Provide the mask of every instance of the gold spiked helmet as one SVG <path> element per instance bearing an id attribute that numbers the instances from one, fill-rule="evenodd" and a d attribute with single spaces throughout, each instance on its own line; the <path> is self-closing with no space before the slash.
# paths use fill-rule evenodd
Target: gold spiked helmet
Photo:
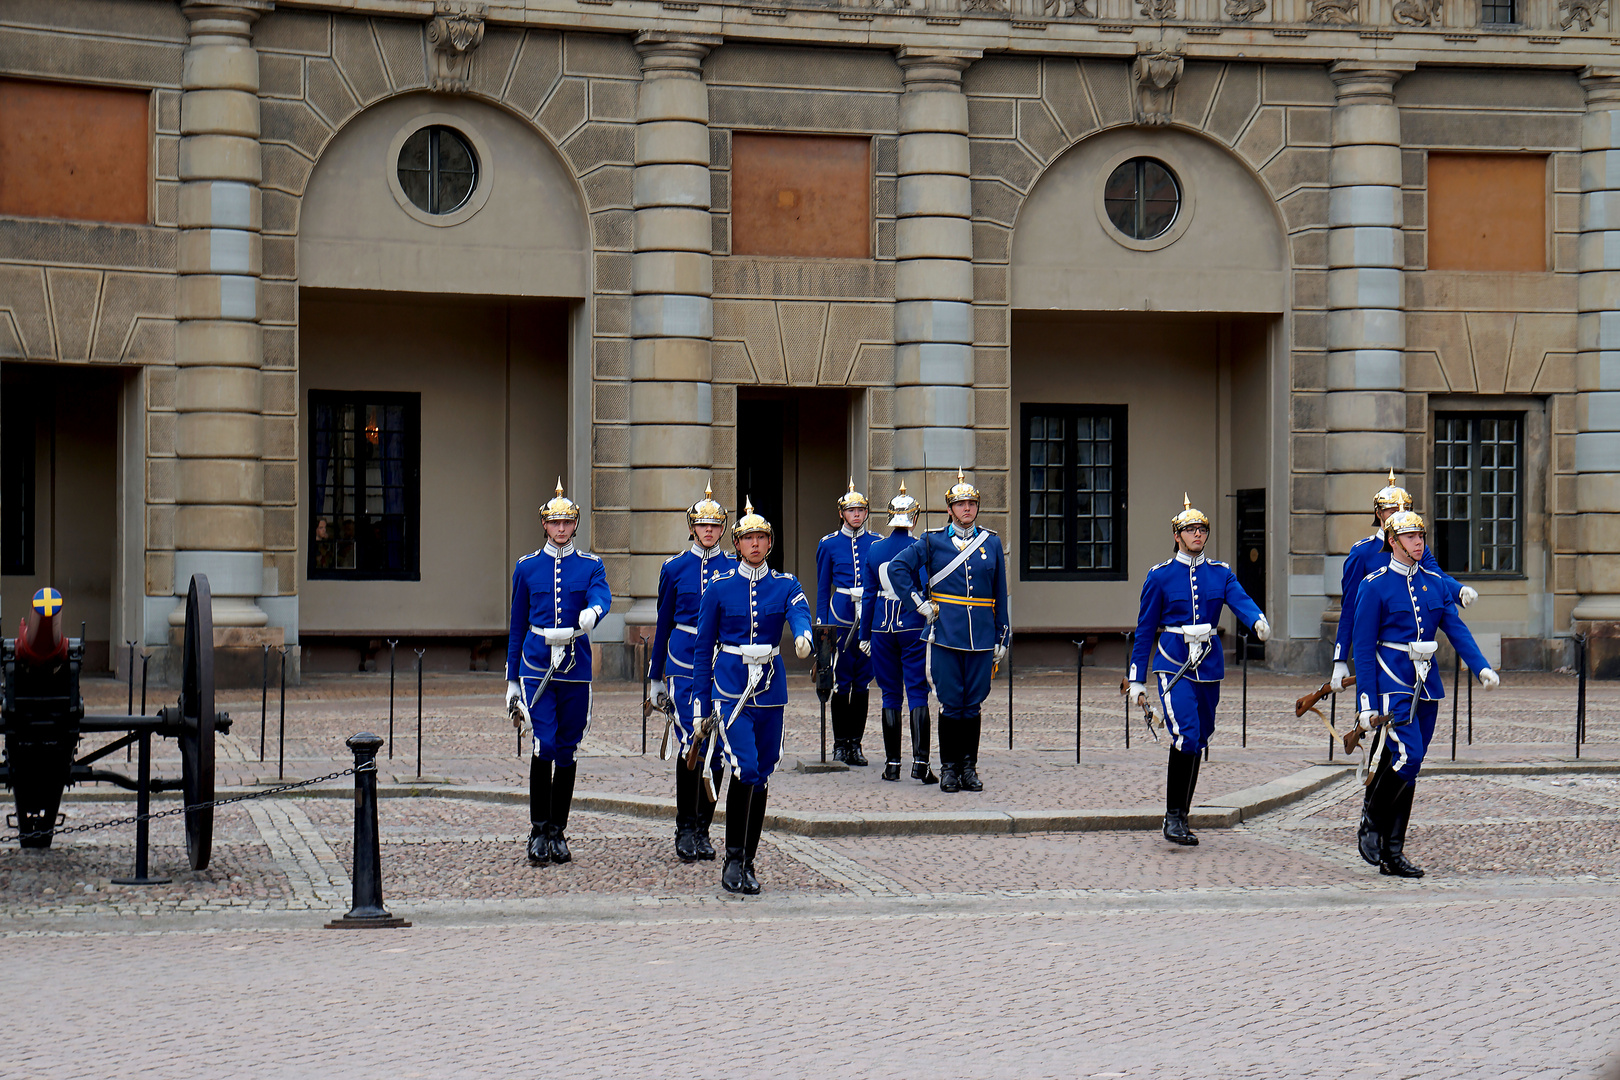
<path id="1" fill-rule="evenodd" d="M 962 470 L 959 466 L 956 476 L 956 483 L 947 490 L 946 501 L 948 507 L 958 502 L 969 501 L 979 501 L 980 497 L 978 489 L 966 480 Z"/>
<path id="2" fill-rule="evenodd" d="M 870 504 L 866 496 L 855 489 L 852 477 L 849 477 L 847 492 L 838 499 L 837 507 L 840 512 L 857 508 L 870 510 Z"/>
<path id="3" fill-rule="evenodd" d="M 1383 525 L 1383 529 L 1386 543 L 1392 543 L 1394 537 L 1401 534 L 1417 532 L 1426 534 L 1426 526 L 1423 517 L 1412 510 L 1400 510 L 1388 518 Z"/>
<path id="4" fill-rule="evenodd" d="M 1373 507 L 1375 511 L 1389 509 L 1410 510 L 1414 502 L 1408 491 L 1397 485 L 1394 472 L 1390 470 L 1386 486 L 1377 491 L 1373 497 Z"/>
<path id="5" fill-rule="evenodd" d="M 902 480 L 898 494 L 889 502 L 887 510 L 888 524 L 891 528 L 910 528 L 914 526 L 919 505 L 916 499 L 907 494 L 905 485 Z"/>
<path id="6" fill-rule="evenodd" d="M 692 505 L 687 512 L 688 527 L 694 527 L 700 524 L 724 526 L 729 513 L 713 498 L 712 483 L 706 486 L 704 497 Z"/>
<path id="7" fill-rule="evenodd" d="M 770 522 L 755 511 L 750 498 L 745 500 L 745 506 L 743 512 L 732 527 L 732 539 L 734 547 L 743 536 L 759 533 L 763 533 L 771 537 L 774 545 L 774 531 Z"/>
<path id="8" fill-rule="evenodd" d="M 1209 525 L 1209 520 L 1203 512 L 1191 507 L 1189 496 L 1184 492 L 1184 509 L 1172 518 L 1173 531 L 1177 533 L 1187 528 L 1197 525 L 1202 525 L 1207 529 Z"/>
<path id="9" fill-rule="evenodd" d="M 569 520 L 578 521 L 580 514 L 579 507 L 574 501 L 566 497 L 559 476 L 558 478 L 554 497 L 540 508 L 540 517 L 543 522 Z"/>

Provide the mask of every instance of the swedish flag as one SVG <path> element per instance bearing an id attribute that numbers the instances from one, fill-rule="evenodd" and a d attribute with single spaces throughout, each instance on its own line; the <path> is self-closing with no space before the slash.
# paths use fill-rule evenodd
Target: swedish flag
<path id="1" fill-rule="evenodd" d="M 60 610 L 64 603 L 62 595 L 52 587 L 46 587 L 41 589 L 33 596 L 32 607 L 41 614 L 48 617 L 56 615 Z"/>

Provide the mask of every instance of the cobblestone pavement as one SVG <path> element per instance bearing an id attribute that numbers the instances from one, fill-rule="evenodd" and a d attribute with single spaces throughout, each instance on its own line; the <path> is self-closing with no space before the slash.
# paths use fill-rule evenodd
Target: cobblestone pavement
<path id="1" fill-rule="evenodd" d="M 140 888 L 111 885 L 133 859 L 128 827 L 66 838 L 44 853 L 0 845 L 0 1000 L 10 1032 L 0 1047 L 0 1077 L 204 1076 L 341 1077 L 804 1075 L 988 1077 L 1599 1077 L 1620 1045 L 1609 942 L 1620 932 L 1620 775 L 1598 774 L 1433 776 L 1420 780 L 1408 850 L 1430 873 L 1418 883 L 1381 877 L 1352 851 L 1360 789 L 1351 778 L 1236 828 L 1204 831 L 1200 848 L 1174 849 L 1151 833 L 819 838 L 766 833 L 758 863 L 766 894 L 746 901 L 719 892 L 717 865 L 676 862 L 666 822 L 576 811 L 569 829 L 575 862 L 531 869 L 523 861 L 524 807 L 441 798 L 384 799 L 381 812 L 386 901 L 413 929 L 359 934 L 317 929 L 348 906 L 353 804 L 347 797 L 269 797 L 218 811 L 213 866 L 187 871 L 179 818 L 154 822 L 152 866 L 172 884 Z M 1072 697 L 1057 677 L 1029 689 L 1029 748 L 984 754 L 1004 793 L 944 800 L 933 789 L 881 783 L 872 768 L 835 776 L 779 775 L 772 799 L 809 806 L 984 807 L 992 799 L 1114 806 L 1157 799 L 1163 751 L 1087 739 L 1082 767 L 1072 764 Z M 1571 751 L 1557 742 L 1572 704 L 1571 681 L 1542 675 L 1538 684 L 1477 700 L 1475 759 L 1560 761 Z M 1202 788 L 1211 795 L 1286 772 L 1321 754 L 1287 710 L 1298 680 L 1251 681 L 1250 750 L 1218 744 Z M 523 763 L 484 729 L 500 725 L 473 679 L 446 679 L 429 698 L 446 765 L 441 776 L 517 783 Z M 375 724 L 373 680 L 346 680 L 289 695 L 290 775 L 331 771 L 338 733 Z M 602 693 L 580 785 L 667 793 L 667 764 L 641 759 L 632 689 Z M 1586 755 L 1613 759 L 1620 695 L 1594 686 Z M 70 825 L 129 814 L 126 801 L 66 804 Z M 241 780 L 261 775 L 241 728 L 223 741 Z M 814 713 L 800 709 L 788 752 L 813 750 Z"/>

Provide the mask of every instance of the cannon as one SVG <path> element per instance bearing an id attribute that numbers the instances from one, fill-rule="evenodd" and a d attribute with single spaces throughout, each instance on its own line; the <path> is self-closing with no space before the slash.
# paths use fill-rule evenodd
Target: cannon
<path id="1" fill-rule="evenodd" d="M 106 782 L 137 793 L 138 812 L 135 874 L 130 883 L 153 883 L 147 875 L 148 806 L 152 792 L 180 791 L 188 808 L 214 801 L 215 732 L 230 730 L 230 716 L 215 710 L 211 592 L 205 574 L 192 577 L 186 598 L 181 691 L 178 703 L 150 715 L 87 715 L 79 688 L 84 641 L 67 638 L 62 630 L 63 596 L 51 587 L 38 591 L 16 637 L 0 643 L 0 668 L 5 682 L 0 693 L 0 730 L 4 737 L 4 761 L 0 765 L 0 781 L 13 791 L 17 813 L 11 822 L 23 848 L 48 848 L 61 821 L 60 806 L 64 790 L 75 783 Z M 187 850 L 191 869 L 205 870 L 211 858 L 214 807 L 204 805 L 184 813 Z M 176 738 L 181 754 L 181 777 L 168 779 L 151 776 L 151 736 Z M 138 773 L 134 779 L 97 764 L 131 744 L 138 748 Z M 79 757 L 79 744 L 86 734 L 125 732 L 123 736 Z"/>

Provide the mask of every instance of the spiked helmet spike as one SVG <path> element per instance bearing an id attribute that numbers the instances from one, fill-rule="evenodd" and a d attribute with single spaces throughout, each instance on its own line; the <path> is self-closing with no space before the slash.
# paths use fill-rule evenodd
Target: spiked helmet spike
<path id="1" fill-rule="evenodd" d="M 564 495 L 564 489 L 558 476 L 554 497 L 541 507 L 539 513 L 543 522 L 568 520 L 577 521 L 580 515 L 579 507 L 575 502 Z"/>
<path id="2" fill-rule="evenodd" d="M 980 497 L 978 489 L 967 481 L 960 466 L 956 475 L 956 483 L 947 490 L 946 501 L 948 507 L 958 502 L 969 501 L 979 501 Z"/>
<path id="3" fill-rule="evenodd" d="M 1412 496 L 1403 488 L 1397 485 L 1393 468 L 1389 472 L 1386 486 L 1377 491 L 1373 498 L 1373 507 L 1375 511 L 1388 509 L 1409 510 L 1414 506 Z"/>
<path id="4" fill-rule="evenodd" d="M 712 483 L 706 484 L 704 497 L 693 504 L 686 513 L 689 527 L 705 524 L 724 526 L 729 513 L 713 498 Z"/>
<path id="5" fill-rule="evenodd" d="M 887 510 L 888 516 L 888 523 L 891 528 L 910 528 L 914 526 L 919 505 L 916 499 L 907 494 L 903 480 L 900 485 L 899 493 L 889 502 Z"/>
<path id="6" fill-rule="evenodd" d="M 743 536 L 759 533 L 763 533 L 771 537 L 774 544 L 774 531 L 770 522 L 755 511 L 751 503 L 751 498 L 746 498 L 743 512 L 732 527 L 732 539 L 734 547 Z"/>
<path id="7" fill-rule="evenodd" d="M 837 506 L 839 511 L 857 508 L 870 510 L 870 504 L 866 496 L 855 489 L 852 476 L 850 477 L 847 492 L 838 499 Z"/>
<path id="8" fill-rule="evenodd" d="M 1209 525 L 1209 520 L 1203 512 L 1191 507 L 1189 496 L 1184 492 L 1184 509 L 1172 518 L 1173 531 L 1178 533 L 1184 529 L 1196 525 L 1202 525 L 1207 529 Z"/>

